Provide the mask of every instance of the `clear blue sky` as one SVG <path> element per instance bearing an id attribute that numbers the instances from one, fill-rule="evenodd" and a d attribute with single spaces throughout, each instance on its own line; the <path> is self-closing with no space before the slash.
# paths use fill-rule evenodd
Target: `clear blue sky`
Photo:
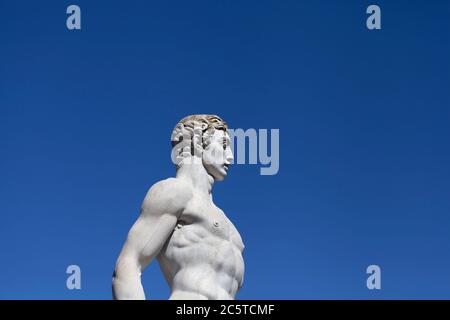
<path id="1" fill-rule="evenodd" d="M 236 224 L 245 242 L 246 282 L 237 297 L 242 299 L 403 298 L 450 298 L 450 3 L 446 1 L 250 1 L 198 0 L 194 1 L 0 1 L 0 298 L 110 299 L 113 265 L 147 190 L 153 183 L 175 174 L 170 158 L 170 131 L 180 118 L 191 113 L 217 113 L 234 128 L 280 128 L 280 172 L 274 176 L 260 176 L 257 165 L 234 166 L 225 182 L 214 185 L 215 200 Z M 155 261 L 142 277 L 148 298 L 167 299 L 169 291 Z M 365 25 L 367 5 L 377 3 L 382 9 L 382 31 L 368 31 Z M 82 291 L 66 290 L 66 266 L 77 263 L 82 269 Z M 66 30 L 66 7 L 74 2 L 82 9 L 82 31 Z M 376 264 L 382 268 L 382 290 L 376 292 L 366 289 L 366 266 Z"/>

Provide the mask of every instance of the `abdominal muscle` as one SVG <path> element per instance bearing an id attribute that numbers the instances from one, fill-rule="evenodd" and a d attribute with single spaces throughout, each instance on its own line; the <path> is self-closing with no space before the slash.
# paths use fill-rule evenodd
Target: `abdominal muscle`
<path id="1" fill-rule="evenodd" d="M 233 243 L 214 234 L 209 232 L 200 226 L 192 225 L 186 225 L 174 231 L 174 232 L 158 256 L 158 260 L 162 271 L 172 291 L 170 299 L 234 299 L 239 286 L 242 280 L 244 268 L 241 252 Z"/>

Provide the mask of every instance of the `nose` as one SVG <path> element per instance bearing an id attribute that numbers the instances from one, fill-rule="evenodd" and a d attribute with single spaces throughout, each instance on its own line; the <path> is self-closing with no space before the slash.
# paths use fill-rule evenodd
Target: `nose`
<path id="1" fill-rule="evenodd" d="M 226 153 L 226 163 L 228 164 L 232 164 L 234 160 L 234 157 L 232 152 L 231 149 L 228 149 Z"/>

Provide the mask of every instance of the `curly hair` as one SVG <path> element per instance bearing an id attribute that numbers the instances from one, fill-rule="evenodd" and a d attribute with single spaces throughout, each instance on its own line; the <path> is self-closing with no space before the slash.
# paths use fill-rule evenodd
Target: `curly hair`
<path id="1" fill-rule="evenodd" d="M 178 166 L 183 159 L 188 156 L 201 155 L 202 151 L 207 148 L 210 143 L 211 138 L 215 130 L 222 130 L 227 132 L 228 127 L 225 121 L 217 115 L 198 114 L 196 115 L 189 115 L 178 122 L 173 131 L 171 136 L 172 146 L 172 161 Z"/>

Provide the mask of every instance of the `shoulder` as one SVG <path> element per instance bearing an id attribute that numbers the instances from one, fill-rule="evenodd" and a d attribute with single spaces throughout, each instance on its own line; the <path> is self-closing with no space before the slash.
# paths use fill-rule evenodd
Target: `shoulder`
<path id="1" fill-rule="evenodd" d="M 169 178 L 155 183 L 149 190 L 146 195 L 142 205 L 142 213 L 149 212 L 172 213 L 181 211 L 185 208 L 187 203 L 192 197 L 192 188 L 183 181 L 176 178 Z"/>

